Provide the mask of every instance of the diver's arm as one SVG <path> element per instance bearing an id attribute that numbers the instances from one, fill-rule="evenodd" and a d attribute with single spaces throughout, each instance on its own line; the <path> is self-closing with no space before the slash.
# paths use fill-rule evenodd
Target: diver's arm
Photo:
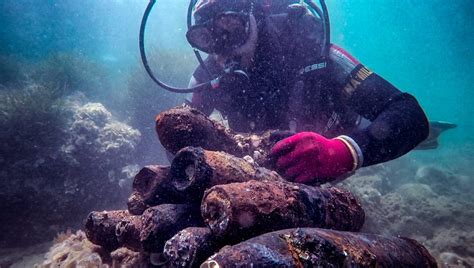
<path id="1" fill-rule="evenodd" d="M 208 116 L 212 113 L 216 105 L 219 100 L 216 96 L 215 92 L 205 91 L 194 92 L 190 101 L 188 99 L 188 104 L 194 108 L 199 110 Z M 210 77 L 208 72 L 203 68 L 200 64 L 194 71 L 189 83 L 188 87 L 193 87 L 199 84 L 209 81 L 213 79 L 213 77 Z M 208 57 L 203 61 L 209 71 L 212 73 L 217 73 L 217 64 L 214 57 Z"/>
<path id="2" fill-rule="evenodd" d="M 414 148 L 428 136 L 429 128 L 427 117 L 415 98 L 410 94 L 401 92 L 386 80 L 366 68 L 341 48 L 331 46 L 330 58 L 334 66 L 334 70 L 344 86 L 342 97 L 350 108 L 370 121 L 370 125 L 365 128 L 357 130 L 349 135 L 359 148 L 363 156 L 363 167 L 387 161 L 398 157 L 408 152 Z"/>

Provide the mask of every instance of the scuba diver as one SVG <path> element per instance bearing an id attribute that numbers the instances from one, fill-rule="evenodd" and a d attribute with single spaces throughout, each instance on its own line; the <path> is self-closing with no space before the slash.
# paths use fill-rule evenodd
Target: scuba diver
<path id="1" fill-rule="evenodd" d="M 197 88 L 208 83 L 208 90 L 194 90 L 189 104 L 208 115 L 216 111 L 220 113 L 229 127 L 238 132 L 260 132 L 272 129 L 283 130 L 275 133 L 282 138 L 272 149 L 272 154 L 279 172 L 288 180 L 303 183 L 324 183 L 350 176 L 359 168 L 384 162 L 400 157 L 416 147 L 430 135 L 429 122 L 418 102 L 412 95 L 401 91 L 365 66 L 345 50 L 329 41 L 329 20 L 325 3 L 321 0 L 322 9 L 308 1 L 276 0 L 198 0 L 193 9 L 194 24 L 187 30 L 186 37 L 192 47 L 209 55 L 194 72 L 191 78 L 189 88 Z"/>

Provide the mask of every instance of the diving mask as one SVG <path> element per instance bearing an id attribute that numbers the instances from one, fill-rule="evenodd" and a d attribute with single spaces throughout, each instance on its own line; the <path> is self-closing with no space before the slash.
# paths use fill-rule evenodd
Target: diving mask
<path id="1" fill-rule="evenodd" d="M 221 54 L 229 52 L 243 45 L 247 41 L 250 32 L 249 13 L 243 12 L 226 11 L 218 14 L 215 17 L 210 19 L 203 23 L 191 26 L 186 34 L 187 39 L 191 46 L 204 52 Z"/>

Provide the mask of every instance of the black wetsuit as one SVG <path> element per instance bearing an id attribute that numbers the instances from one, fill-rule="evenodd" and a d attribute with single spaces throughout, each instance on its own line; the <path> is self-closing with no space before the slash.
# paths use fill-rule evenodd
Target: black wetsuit
<path id="1" fill-rule="evenodd" d="M 193 95 L 192 105 L 209 115 L 215 108 L 227 119 L 230 127 L 237 131 L 246 132 L 256 132 L 272 129 L 303 131 L 312 131 L 329 138 L 341 135 L 346 135 L 352 138 L 360 148 L 364 157 L 363 166 L 367 166 L 397 158 L 415 147 L 428 136 L 429 123 L 422 109 L 415 98 L 410 94 L 401 92 L 387 81 L 369 70 L 348 53 L 334 44 L 330 48 L 327 65 L 323 68 L 301 74 L 301 69 L 321 62 L 320 56 L 312 58 L 320 49 L 318 37 L 305 36 L 303 42 L 294 35 L 302 35 L 291 28 L 274 30 L 275 24 L 267 22 L 266 27 L 259 31 L 259 40 L 253 66 L 248 72 L 250 76 L 250 84 L 237 84 Z M 193 76 L 197 82 L 208 81 L 211 77 L 199 66 Z M 219 72 L 217 65 L 210 56 L 206 61 L 208 68 L 215 73 Z"/>

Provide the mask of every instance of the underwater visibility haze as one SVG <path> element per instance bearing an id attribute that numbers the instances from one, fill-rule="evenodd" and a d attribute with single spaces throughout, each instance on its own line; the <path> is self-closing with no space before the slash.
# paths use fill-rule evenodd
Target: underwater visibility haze
<path id="1" fill-rule="evenodd" d="M 138 43 L 141 18 L 148 4 L 148 0 L 83 0 L 1 0 L 0 5 L 0 182 L 0 267 L 30 267 L 47 263 L 58 254 L 67 254 L 69 248 L 62 242 L 71 240 L 82 248 L 82 252 L 73 258 L 76 263 L 85 258 L 96 264 L 93 246 L 79 230 L 84 230 L 84 222 L 91 211 L 127 210 L 127 200 L 132 192 L 134 176 L 146 165 L 169 165 L 168 157 L 155 132 L 155 118 L 159 113 L 184 103 L 191 95 L 168 92 L 156 85 L 147 74 L 140 58 Z M 366 216 L 361 232 L 413 238 L 425 246 L 441 267 L 474 267 L 474 89 L 474 37 L 473 0 L 440 1 L 384 0 L 326 0 L 331 26 L 331 42 L 345 49 L 372 70 L 400 89 L 415 96 L 430 120 L 451 122 L 457 126 L 441 134 L 437 149 L 412 151 L 398 159 L 357 170 L 355 174 L 336 185 L 351 191 L 360 201 Z M 199 64 L 186 38 L 188 0 L 158 0 L 149 17 L 145 38 L 146 53 L 153 72 L 164 82 L 181 87 L 186 87 L 193 72 Z"/>

